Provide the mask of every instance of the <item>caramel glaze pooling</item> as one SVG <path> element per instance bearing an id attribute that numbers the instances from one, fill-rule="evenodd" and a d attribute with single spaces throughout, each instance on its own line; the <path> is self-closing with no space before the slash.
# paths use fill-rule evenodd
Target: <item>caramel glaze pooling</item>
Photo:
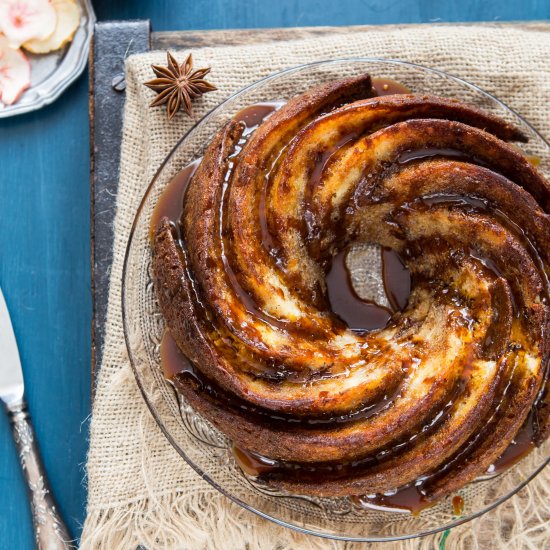
<path id="1" fill-rule="evenodd" d="M 332 312 L 336 315 L 352 330 L 357 333 L 363 333 L 384 328 L 388 323 L 394 313 L 403 310 L 407 303 L 410 293 L 410 274 L 397 253 L 389 248 L 381 248 L 382 279 L 386 297 L 391 307 L 378 304 L 373 301 L 360 298 L 353 287 L 351 276 L 346 261 L 349 250 L 345 249 L 339 253 L 333 258 L 325 279 L 327 290 L 327 296 Z"/>
<path id="2" fill-rule="evenodd" d="M 180 220 L 166 216 L 158 218 L 153 244 L 153 269 L 159 302 L 175 345 L 190 359 L 189 366 L 171 379 L 188 401 L 234 441 L 239 454 L 255 458 L 248 466 L 267 461 L 257 474 L 273 485 L 300 493 L 333 496 L 393 494 L 397 488 L 414 487 L 424 505 L 450 493 L 499 464 L 508 455 L 520 456 L 523 439 L 538 445 L 549 432 L 547 379 L 548 347 L 549 187 L 545 179 L 509 141 L 527 141 L 515 127 L 455 100 L 415 94 L 379 96 L 367 74 L 315 88 L 281 106 L 250 108 L 227 123 L 213 139 L 189 184 Z M 400 284 L 385 289 L 392 307 L 376 323 L 367 313 L 357 327 L 331 304 L 331 277 L 349 245 L 355 242 L 380 243 Z M 335 279 L 347 291 L 342 270 Z"/>

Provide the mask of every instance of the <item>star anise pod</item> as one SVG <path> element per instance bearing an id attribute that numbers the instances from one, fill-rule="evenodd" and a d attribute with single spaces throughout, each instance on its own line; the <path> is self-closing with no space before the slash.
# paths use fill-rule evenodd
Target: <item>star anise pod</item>
<path id="1" fill-rule="evenodd" d="M 151 66 L 157 78 L 143 84 L 159 94 L 157 98 L 149 105 L 152 107 L 167 104 L 168 120 L 172 118 L 181 107 L 187 115 L 192 116 L 192 99 L 208 92 L 216 90 L 216 87 L 204 79 L 211 69 L 205 68 L 193 70 L 192 53 L 187 58 L 180 66 L 171 54 L 167 51 L 167 67 L 155 65 Z"/>

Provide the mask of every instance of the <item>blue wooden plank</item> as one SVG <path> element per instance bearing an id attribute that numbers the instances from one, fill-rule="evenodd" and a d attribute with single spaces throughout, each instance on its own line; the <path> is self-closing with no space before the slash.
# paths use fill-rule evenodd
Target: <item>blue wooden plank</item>
<path id="1" fill-rule="evenodd" d="M 183 0 L 164 0 L 149 2 L 143 0 L 131 2 L 124 0 L 95 0 L 94 6 L 99 19 L 114 18 L 146 18 L 151 19 L 153 29 L 158 31 L 184 28 L 199 29 L 276 27 L 407 23 L 415 23 L 435 21 L 476 21 L 549 19 L 550 15 L 550 2 L 546 0 L 525 0 L 521 2 L 514 0 L 465 0 L 458 2 L 451 0 L 349 0 L 343 1 L 323 0 L 279 0 L 275 2 L 264 0 Z"/>
<path id="2" fill-rule="evenodd" d="M 87 82 L 84 76 L 55 104 L 36 113 L 0 121 L 0 281 L 10 307 L 24 365 L 30 404 L 45 463 L 61 507 L 74 534 L 78 535 L 84 516 L 85 489 L 82 483 L 90 405 L 90 301 Z M 439 21 L 513 20 L 550 19 L 550 2 L 546 0 L 496 0 L 455 2 L 451 0 L 351 0 L 344 2 L 329 0 L 280 0 L 276 2 L 225 0 L 167 0 L 152 2 L 145 0 L 95 0 L 94 5 L 99 19 L 151 18 L 154 30 L 400 23 Z M 30 519 L 24 487 L 5 418 L 0 416 L 0 548 L 25 549 L 33 547 Z"/>
<path id="3" fill-rule="evenodd" d="M 0 282 L 10 309 L 24 369 L 29 404 L 46 467 L 60 505 L 72 532 L 77 533 L 84 514 L 85 491 L 82 481 L 87 442 L 85 421 L 90 412 L 90 322 L 91 312 L 89 250 L 89 178 L 87 100 L 87 82 L 83 77 L 57 103 L 36 113 L 4 120 L 0 124 Z M 8 424 L 4 414 L 0 417 L 0 548 L 20 549 L 33 548 L 30 517 L 24 485 L 10 437 Z"/>

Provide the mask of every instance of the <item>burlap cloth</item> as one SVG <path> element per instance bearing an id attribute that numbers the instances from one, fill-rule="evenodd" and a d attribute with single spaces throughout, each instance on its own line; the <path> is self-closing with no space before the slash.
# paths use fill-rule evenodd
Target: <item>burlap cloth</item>
<path id="1" fill-rule="evenodd" d="M 403 28 L 332 36 L 273 44 L 208 48 L 193 51 L 196 66 L 212 66 L 211 79 L 219 89 L 196 102 L 194 120 L 180 114 L 168 124 L 164 110 L 147 108 L 154 94 L 141 84 L 152 77 L 151 63 L 164 63 L 164 52 L 154 52 L 127 59 L 127 84 L 120 180 L 114 229 L 114 261 L 112 267 L 105 348 L 94 401 L 88 461 L 88 513 L 81 541 L 82 549 L 131 549 L 141 544 L 149 549 L 222 549 L 345 548 L 346 544 L 302 535 L 274 525 L 238 507 L 197 476 L 176 453 L 159 430 L 139 392 L 130 367 L 124 343 L 121 314 L 121 277 L 124 253 L 132 221 L 144 191 L 158 167 L 180 136 L 200 117 L 236 90 L 270 73 L 315 60 L 360 56 L 401 59 L 440 69 L 462 77 L 496 95 L 532 123 L 545 136 L 550 138 L 550 31 L 458 25 Z M 447 548 L 550 548 L 550 471 L 546 472 L 506 503 L 481 518 L 452 530 L 447 539 Z M 386 545 L 382 548 L 438 548 L 440 535 L 421 539 Z"/>

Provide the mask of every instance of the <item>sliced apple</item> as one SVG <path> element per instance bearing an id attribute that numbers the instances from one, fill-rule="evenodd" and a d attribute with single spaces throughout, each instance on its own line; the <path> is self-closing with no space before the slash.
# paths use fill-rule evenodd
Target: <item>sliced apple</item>
<path id="1" fill-rule="evenodd" d="M 57 23 L 53 34 L 44 40 L 33 39 L 24 43 L 22 47 L 30 52 L 38 54 L 44 54 L 61 48 L 72 39 L 79 25 L 81 15 L 80 8 L 74 0 L 53 0 L 52 4 L 57 15 Z"/>
<path id="2" fill-rule="evenodd" d="M 0 100 L 3 104 L 10 105 L 16 101 L 24 90 L 28 88 L 30 84 L 30 64 L 24 53 L 20 50 L 14 49 L 9 46 L 8 41 L 4 36 L 0 35 Z"/>
<path id="3" fill-rule="evenodd" d="M 24 42 L 33 39 L 43 40 L 49 37 L 54 31 L 56 27 L 57 17 L 56 12 L 52 4 L 49 0 L 0 0 L 0 32 L 4 33 L 10 46 L 15 49 L 19 48 Z"/>

